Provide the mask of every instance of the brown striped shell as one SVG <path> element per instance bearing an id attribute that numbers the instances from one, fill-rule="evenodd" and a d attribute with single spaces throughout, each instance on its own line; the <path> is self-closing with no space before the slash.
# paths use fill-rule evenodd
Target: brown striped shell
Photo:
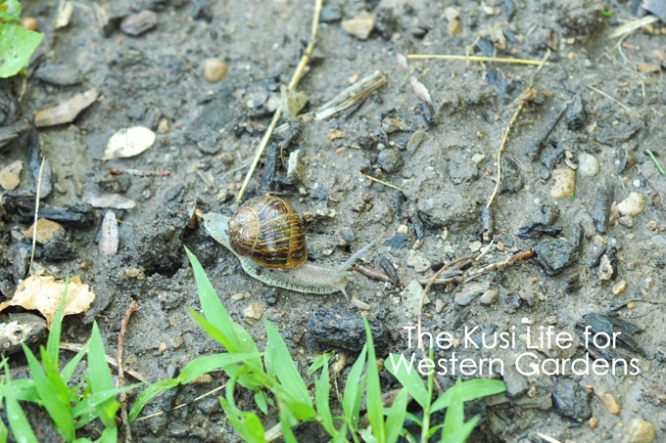
<path id="1" fill-rule="evenodd" d="M 249 200 L 232 215 L 228 223 L 229 241 L 232 248 L 238 254 L 251 257 L 257 263 L 265 267 L 274 268 L 292 269 L 301 266 L 307 258 L 304 223 L 298 213 L 286 202 L 279 198 L 267 195 Z"/>

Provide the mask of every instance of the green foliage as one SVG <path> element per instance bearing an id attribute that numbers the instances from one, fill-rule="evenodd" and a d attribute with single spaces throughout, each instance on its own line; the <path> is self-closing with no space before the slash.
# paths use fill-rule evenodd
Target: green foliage
<path id="1" fill-rule="evenodd" d="M 365 319 L 366 343 L 348 374 L 344 389 L 339 399 L 342 415 L 333 415 L 330 389 L 329 354 L 317 356 L 307 372 L 313 379 L 313 392 L 308 391 L 308 386 L 291 357 L 289 350 L 278 330 L 270 322 L 264 321 L 267 339 L 265 351 L 261 354 L 251 335 L 242 326 L 232 321 L 197 259 L 186 249 L 192 265 L 201 303 L 205 317 L 193 312 L 196 319 L 210 336 L 224 346 L 228 352 L 196 358 L 176 378 L 162 381 L 150 386 L 140 394 L 130 413 L 130 420 L 135 420 L 147 403 L 158 395 L 181 384 L 188 383 L 197 375 L 218 369 L 228 374 L 225 394 L 220 401 L 230 423 L 245 441 L 258 442 L 268 441 L 258 412 L 240 410 L 235 403 L 237 384 L 253 391 L 257 409 L 266 415 L 269 407 L 277 407 L 283 437 L 286 442 L 297 442 L 292 428 L 304 422 L 316 421 L 324 428 L 334 442 L 362 442 L 395 443 L 401 435 L 416 441 L 403 426 L 406 417 L 415 418 L 406 411 L 410 395 L 424 411 L 424 420 L 416 420 L 422 427 L 421 442 L 426 442 L 440 430 L 441 442 L 456 443 L 465 441 L 479 420 L 478 416 L 464 422 L 464 402 L 505 391 L 505 384 L 499 381 L 478 379 L 465 382 L 460 381 L 433 402 L 434 374 L 428 377 L 426 386 L 415 368 L 387 364 L 387 368 L 402 385 L 389 409 L 384 407 L 373 339 L 368 323 Z M 431 414 L 446 408 L 445 422 L 436 426 L 430 426 Z M 365 392 L 368 428 L 363 427 L 361 417 L 361 401 Z M 386 361 L 393 363 L 394 355 Z"/>
<path id="2" fill-rule="evenodd" d="M 16 380 L 12 380 L 6 358 L 2 362 L 5 372 L 4 382 L 0 387 L 0 401 L 4 401 L 7 412 L 9 428 L 17 441 L 33 442 L 37 440 L 20 405 L 19 400 L 32 402 L 44 407 L 53 421 L 55 427 L 66 441 L 75 441 L 77 430 L 99 418 L 106 428 L 98 441 L 105 442 L 116 442 L 118 437 L 115 419 L 120 404 L 115 397 L 122 392 L 134 389 L 138 384 L 117 389 L 113 385 L 112 375 L 106 360 L 101 334 L 95 322 L 89 341 L 63 369 L 59 371 L 59 348 L 66 290 L 49 335 L 46 348 L 40 347 L 41 364 L 33 352 L 24 345 L 24 350 L 32 378 Z M 87 354 L 88 372 L 84 379 L 70 387 L 75 369 Z M 7 426 L 0 421 L 0 441 L 6 441 L 8 434 Z"/>
<path id="3" fill-rule="evenodd" d="M 21 9 L 20 3 L 16 0 L 0 0 L 0 78 L 6 78 L 16 75 L 21 69 L 27 65 L 32 54 L 43 38 L 43 34 L 32 31 L 25 28 L 18 23 L 20 19 Z"/>

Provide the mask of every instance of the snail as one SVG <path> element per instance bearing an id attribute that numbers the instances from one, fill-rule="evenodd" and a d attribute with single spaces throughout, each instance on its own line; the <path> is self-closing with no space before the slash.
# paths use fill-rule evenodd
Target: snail
<path id="1" fill-rule="evenodd" d="M 372 242 L 358 251 L 339 267 L 326 267 L 306 262 L 307 256 L 304 224 L 298 213 L 286 202 L 279 198 L 267 195 L 249 200 L 230 217 L 217 213 L 204 213 L 203 224 L 210 235 L 234 254 L 239 260 L 245 272 L 250 276 L 268 285 L 303 293 L 326 294 L 341 292 L 348 298 L 345 288 L 352 274 L 348 269 L 353 263 L 375 243 Z"/>

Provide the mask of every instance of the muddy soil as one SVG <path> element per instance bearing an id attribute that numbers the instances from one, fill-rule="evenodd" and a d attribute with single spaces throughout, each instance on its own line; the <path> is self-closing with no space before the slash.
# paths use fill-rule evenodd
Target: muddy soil
<path id="1" fill-rule="evenodd" d="M 421 291 L 410 282 L 422 280 L 457 258 L 472 257 L 449 284 L 433 286 L 421 314 L 425 331 L 451 335 L 451 341 L 432 346 L 448 371 L 437 378 L 445 389 L 462 373 L 463 378 L 492 377 L 507 381 L 507 394 L 472 405 L 483 420 L 470 442 L 538 442 L 543 434 L 559 441 L 639 441 L 628 429 L 656 430 L 657 442 L 666 436 L 664 351 L 665 181 L 646 151 L 665 164 L 664 38 L 660 21 L 618 38 L 607 38 L 618 26 L 645 14 L 633 1 L 570 1 L 478 2 L 326 1 L 313 58 L 299 88 L 309 95 L 307 114 L 362 77 L 380 70 L 389 82 L 358 106 L 323 121 L 305 120 L 285 150 L 302 149 L 306 166 L 302 185 L 265 181 L 263 160 L 251 182 L 245 199 L 273 190 L 306 215 L 309 259 L 335 266 L 375 238 L 380 240 L 364 258 L 366 266 L 398 276 L 392 284 L 356 274 L 346 290 L 365 304 L 353 306 L 340 294 L 312 296 L 269 287 L 244 275 L 237 259 L 208 236 L 202 226 L 187 227 L 194 209 L 231 214 L 249 162 L 308 41 L 314 2 L 289 1 L 146 0 L 109 2 L 106 32 L 101 30 L 90 3 L 76 3 L 68 27 L 53 31 L 58 2 L 24 2 L 25 14 L 36 18 L 46 36 L 35 57 L 20 105 L 25 118 L 95 87 L 101 96 L 71 124 L 39 129 L 39 141 L 23 135 L 0 151 L 0 168 L 20 159 L 24 164 L 18 191 L 36 190 L 34 152 L 39 143 L 52 171 L 53 192 L 43 200 L 50 207 L 67 208 L 112 191 L 137 203 L 132 209 L 112 209 L 120 223 L 118 254 L 104 256 L 97 252 L 101 222 L 108 208 L 83 209 L 94 216 L 90 224 L 66 225 L 66 249 L 38 247 L 36 264 L 61 277 L 69 271 L 91 285 L 97 297 L 87 314 L 65 319 L 65 341 L 84 342 L 94 318 L 99 323 L 109 355 L 115 355 L 121 321 L 133 298 L 139 305 L 125 337 L 125 365 L 152 382 L 176 375 L 193 357 L 221 351 L 196 323 L 188 309 L 200 310 L 193 277 L 183 246 L 190 248 L 201 261 L 230 314 L 261 340 L 265 332 L 256 312 L 279 328 L 303 368 L 320 351 L 335 349 L 353 358 L 358 347 L 358 331 L 332 331 L 320 326 L 330 321 L 358 327 L 361 312 L 370 317 L 383 341 L 382 353 L 422 356 L 405 328 L 416 326 Z M 132 426 L 137 441 L 239 441 L 213 396 Z M 2 227 L 2 297 L 9 298 L 25 272 L 27 240 L 21 232 L 31 221 L 9 212 Z M 101 161 L 111 134 L 129 126 L 145 126 L 157 131 L 157 142 L 138 157 Z M 225 382 L 217 375 L 151 403 L 144 413 L 168 411 Z M 467 54 L 548 62 L 543 66 L 447 60 L 404 60 L 404 54 Z M 145 9 L 155 11 L 158 25 L 136 37 L 122 32 L 119 20 Z M 214 84 L 203 78 L 204 59 L 221 57 L 229 67 L 227 76 Z M 365 40 L 349 33 L 346 20 L 365 16 L 370 11 L 374 29 Z M 484 211 L 496 186 L 497 153 L 508 125 L 520 107 L 501 157 L 501 183 L 489 211 Z M 457 359 L 497 359 L 500 363 L 467 371 L 451 361 Z M 625 341 L 594 346 L 586 330 L 601 339 L 619 332 Z M 564 334 L 558 343 L 539 343 L 540 331 Z M 320 433 L 310 427 L 300 431 L 300 441 L 319 441 Z M 567 361 L 587 358 L 594 363 L 575 372 Z M 72 81 L 58 82 L 43 73 L 51 69 Z M 138 175 L 130 171 L 171 171 L 171 175 Z M 382 378 L 386 391 L 397 385 L 388 375 Z M 630 194 L 641 207 L 626 209 Z M 44 418 L 32 417 L 36 427 L 45 428 Z M 506 346 L 491 340 L 505 332 Z M 284 132 L 272 141 L 286 144 Z"/>

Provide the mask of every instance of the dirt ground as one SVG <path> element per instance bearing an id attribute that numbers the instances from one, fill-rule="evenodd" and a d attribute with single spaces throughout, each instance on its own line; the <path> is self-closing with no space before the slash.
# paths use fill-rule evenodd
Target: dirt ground
<path id="1" fill-rule="evenodd" d="M 304 369 L 313 355 L 333 348 L 353 358 L 357 331 L 324 329 L 330 322 L 357 328 L 363 310 L 374 321 L 383 351 L 422 357 L 405 328 L 416 325 L 421 291 L 405 289 L 460 257 L 471 257 L 448 284 L 433 286 L 421 314 L 425 331 L 451 334 L 453 346 L 435 346 L 436 358 L 499 359 L 503 363 L 486 372 L 463 373 L 465 379 L 487 376 L 506 380 L 507 394 L 469 406 L 483 418 L 471 442 L 542 442 L 544 435 L 560 441 L 638 441 L 635 428 L 666 438 L 664 267 L 666 181 L 646 152 L 665 164 L 664 37 L 660 22 L 616 38 L 607 37 L 621 25 L 646 13 L 633 2 L 619 0 L 466 2 L 411 1 L 326 1 L 312 62 L 299 87 L 310 96 L 305 112 L 311 112 L 360 78 L 380 70 L 389 82 L 360 105 L 323 121 L 304 121 L 288 149 L 302 149 L 306 166 L 302 185 L 268 183 L 262 160 L 245 197 L 275 191 L 306 216 L 309 258 L 336 266 L 373 239 L 380 240 L 365 257 L 366 265 L 386 273 L 394 270 L 398 280 L 391 283 L 356 274 L 346 290 L 368 306 L 352 305 L 341 295 L 306 295 L 268 287 L 244 275 L 237 259 L 208 236 L 203 227 L 187 227 L 193 209 L 231 214 L 237 207 L 235 199 L 250 161 L 309 38 L 314 4 L 309 1 L 122 0 L 108 3 L 110 23 L 104 35 L 89 3 L 76 3 L 69 26 L 53 31 L 58 2 L 24 2 L 24 15 L 35 16 L 44 35 L 20 106 L 25 117 L 95 87 L 101 96 L 72 123 L 39 129 L 39 143 L 52 171 L 53 192 L 43 200 L 49 207 L 66 208 L 106 193 L 117 193 L 137 203 L 132 209 L 112 209 L 119 220 L 119 253 L 105 257 L 98 252 L 99 231 L 106 209 L 85 207 L 94 222 L 66 226 L 66 247 L 38 249 L 36 263 L 57 275 L 79 274 L 98 296 L 89 312 L 65 320 L 64 341 L 84 342 L 94 318 L 99 322 L 109 356 L 116 353 L 120 323 L 133 298 L 140 308 L 129 324 L 124 348 L 125 364 L 152 382 L 175 375 L 195 356 L 221 351 L 218 345 L 204 334 L 188 310 L 200 310 L 193 277 L 183 246 L 190 248 L 202 263 L 230 314 L 260 339 L 264 333 L 257 312 L 277 326 Z M 239 441 L 224 415 L 215 396 L 132 426 L 136 441 Z M 8 211 L 1 226 L 2 296 L 9 299 L 25 271 L 25 250 L 31 243 L 20 233 L 32 222 Z M 157 131 L 157 143 L 134 158 L 101 160 L 112 133 L 129 126 L 145 126 Z M 24 162 L 19 191 L 35 191 L 35 141 L 26 135 L 0 150 L 0 168 L 18 159 Z M 221 376 L 179 390 L 148 405 L 144 414 L 170 410 L 225 382 Z M 466 54 L 549 62 L 543 66 L 446 60 L 405 60 L 404 54 Z M 121 31 L 118 20 L 145 9 L 157 12 L 157 26 L 137 37 Z M 530 367 L 547 359 L 587 359 L 619 364 L 617 374 L 589 367 L 574 374 L 569 366 Z M 347 20 L 364 16 L 363 11 L 373 13 L 374 29 L 366 40 L 348 33 Z M 202 75 L 205 58 L 222 58 L 229 68 L 226 78 L 211 84 Z M 489 211 L 484 211 L 495 189 L 498 151 L 509 122 L 520 108 L 502 155 L 502 183 Z M 572 347 L 563 342 L 527 349 L 543 330 L 572 336 Z M 610 346 L 586 343 L 585 330 L 625 338 Z M 507 346 L 491 346 L 492 335 L 514 334 Z M 443 388 L 453 384 L 459 369 L 437 377 Z M 301 441 L 318 441 L 316 428 L 301 430 Z M 47 67 L 71 80 L 54 84 Z M 167 175 L 140 176 L 130 171 L 172 171 Z M 386 391 L 397 385 L 387 374 L 382 378 Z M 575 193 L 561 180 L 574 174 Z M 639 208 L 627 208 L 629 195 Z M 250 408 L 250 397 L 238 401 Z"/>

